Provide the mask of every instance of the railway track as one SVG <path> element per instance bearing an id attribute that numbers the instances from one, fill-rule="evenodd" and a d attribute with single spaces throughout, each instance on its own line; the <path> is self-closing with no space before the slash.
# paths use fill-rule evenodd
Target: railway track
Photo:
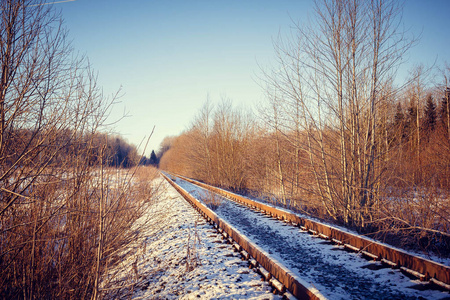
<path id="1" fill-rule="evenodd" d="M 318 299 L 326 297 L 336 299 L 360 298 L 373 299 L 443 299 L 450 298 L 449 289 L 449 267 L 410 254 L 319 222 L 302 218 L 288 211 L 245 198 L 235 194 L 188 179 L 171 175 L 175 182 L 166 177 L 185 198 L 210 221 L 215 223 L 217 227 L 250 261 L 282 293 L 286 290 L 297 298 L 306 299 Z M 219 194 L 229 200 L 225 200 L 212 211 L 198 199 L 205 198 L 207 194 L 203 189 Z M 413 280 L 406 276 L 418 278 Z"/>

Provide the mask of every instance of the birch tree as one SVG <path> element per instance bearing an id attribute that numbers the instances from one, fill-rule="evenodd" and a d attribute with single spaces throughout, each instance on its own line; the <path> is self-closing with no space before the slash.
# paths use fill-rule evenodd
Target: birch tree
<path id="1" fill-rule="evenodd" d="M 378 129 L 380 99 L 382 94 L 390 99 L 394 96 L 383 89 L 393 77 L 402 57 L 411 46 L 414 40 L 407 38 L 401 28 L 401 6 L 395 1 L 341 1 L 316 1 L 315 14 L 312 23 L 306 26 L 297 24 L 292 38 L 286 42 L 279 42 L 275 45 L 278 62 L 277 71 L 267 75 L 265 79 L 268 84 L 278 91 L 279 104 L 285 112 L 287 117 L 284 126 L 292 132 L 301 130 L 305 133 L 304 140 L 298 141 L 290 136 L 289 140 L 295 145 L 303 145 L 301 149 L 309 155 L 310 172 L 316 183 L 314 194 L 320 198 L 329 215 L 346 223 L 363 227 L 378 194 L 379 181 L 382 171 L 381 148 L 376 146 L 383 140 Z"/>

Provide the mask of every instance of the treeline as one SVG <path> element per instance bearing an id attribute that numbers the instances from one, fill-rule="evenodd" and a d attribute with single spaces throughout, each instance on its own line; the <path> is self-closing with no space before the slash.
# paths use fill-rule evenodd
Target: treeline
<path id="1" fill-rule="evenodd" d="M 105 166 L 119 168 L 130 168 L 139 165 L 150 165 L 157 166 L 159 161 L 153 150 L 150 159 L 138 153 L 136 146 L 129 143 L 119 135 L 100 133 L 86 133 L 82 136 L 77 136 L 77 133 L 72 130 L 61 130 L 53 132 L 58 138 L 59 143 L 52 146 L 52 150 L 56 153 L 49 162 L 50 165 L 57 165 L 66 159 L 66 155 L 76 152 L 80 149 L 88 147 L 89 152 L 82 151 L 82 154 L 87 156 L 86 161 L 92 166 L 101 164 L 102 159 Z M 34 147 L 45 138 L 39 135 L 42 134 L 31 129 L 15 129 L 5 132 L 5 139 L 8 143 L 5 148 L 5 155 L 7 158 L 4 162 L 11 164 L 17 160 L 21 153 L 30 147 Z"/>
<path id="2" fill-rule="evenodd" d="M 95 158 L 101 157 L 99 152 L 104 146 L 103 154 L 106 167 L 107 166 L 118 168 L 130 168 L 139 165 L 145 166 L 149 165 L 157 167 L 159 162 L 153 149 L 149 158 L 139 153 L 135 145 L 129 143 L 119 135 L 111 135 L 103 133 L 96 133 L 93 139 L 92 149 L 94 149 L 92 155 L 94 163 L 98 163 Z"/>
<path id="3" fill-rule="evenodd" d="M 314 23 L 304 26 L 297 25 L 290 40 L 278 40 L 275 46 L 277 64 L 274 72 L 263 71 L 262 81 L 266 91 L 266 101 L 259 106 L 256 116 L 233 108 L 229 102 L 224 101 L 216 107 L 207 102 L 189 129 L 178 137 L 165 141 L 160 167 L 167 170 L 233 190 L 255 192 L 292 208 L 387 239 L 429 247 L 448 251 L 450 228 L 449 178 L 450 174 L 449 105 L 448 68 L 440 73 L 441 83 L 434 83 L 427 79 L 427 71 L 420 67 L 413 70 L 412 75 L 400 89 L 394 85 L 395 72 L 402 58 L 416 40 L 399 30 L 401 7 L 394 1 L 325 1 L 317 2 Z"/>
<path id="4" fill-rule="evenodd" d="M 396 171 L 398 174 L 397 179 L 393 182 L 395 186 L 405 187 L 412 186 L 421 186 L 434 187 L 443 191 L 448 191 L 450 188 L 450 152 L 449 143 L 450 139 L 449 108 L 450 88 L 443 86 L 438 86 L 434 90 L 423 94 L 424 96 L 420 98 L 408 91 L 404 98 L 403 102 L 398 102 L 394 116 L 390 123 L 391 138 L 389 142 L 395 151 L 399 161 L 408 161 L 398 165 Z"/>

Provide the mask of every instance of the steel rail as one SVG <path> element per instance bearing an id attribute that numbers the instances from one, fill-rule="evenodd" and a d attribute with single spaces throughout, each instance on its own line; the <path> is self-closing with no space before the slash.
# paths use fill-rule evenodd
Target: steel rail
<path id="1" fill-rule="evenodd" d="M 231 238 L 236 244 L 235 248 L 241 247 L 245 256 L 246 254 L 251 265 L 255 267 L 261 266 L 260 271 L 265 278 L 271 281 L 275 288 L 282 291 L 285 288 L 294 296 L 299 299 L 327 299 L 316 289 L 304 281 L 278 262 L 272 258 L 263 250 L 252 242 L 246 237 L 240 234 L 236 229 L 220 218 L 214 212 L 175 183 L 165 174 L 161 174 L 183 197 L 209 221 L 214 222 L 226 238 Z M 273 280 L 274 277 L 279 283 Z M 281 288 L 278 283 L 282 284 Z M 270 277 L 266 272 L 270 273 Z"/>
<path id="2" fill-rule="evenodd" d="M 419 257 L 359 235 L 343 231 L 335 227 L 316 221 L 298 216 L 294 213 L 266 204 L 246 198 L 228 191 L 182 176 L 175 174 L 171 174 L 198 186 L 214 192 L 234 201 L 264 212 L 272 217 L 292 223 L 299 227 L 323 238 L 328 239 L 347 248 L 355 251 L 396 268 L 413 275 L 424 281 L 429 281 L 450 291 L 450 267 L 431 260 Z"/>

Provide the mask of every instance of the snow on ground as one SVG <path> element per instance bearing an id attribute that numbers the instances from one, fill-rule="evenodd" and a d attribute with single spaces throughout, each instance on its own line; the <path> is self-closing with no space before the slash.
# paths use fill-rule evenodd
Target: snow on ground
<path id="1" fill-rule="evenodd" d="M 282 299 L 277 295 L 273 295 L 271 287 L 265 282 L 261 281 L 261 276 L 248 267 L 248 262 L 241 260 L 239 253 L 233 251 L 233 247 L 225 242 L 212 226 L 206 222 L 168 183 L 163 181 L 164 190 L 158 202 L 152 209 L 152 215 L 165 216 L 162 218 L 158 218 L 144 243 L 136 253 L 134 268 L 137 274 L 146 274 L 141 283 L 136 289 L 133 298 L 138 299 Z M 164 180 L 160 178 L 156 180 Z"/>
<path id="2" fill-rule="evenodd" d="M 274 258 L 290 269 L 295 274 L 315 287 L 326 297 L 330 299 L 449 299 L 449 293 L 437 290 L 425 289 L 425 284 L 417 280 L 411 280 L 399 271 L 384 267 L 380 262 L 368 261 L 356 253 L 344 251 L 341 247 L 332 244 L 319 238 L 314 237 L 293 226 L 288 226 L 283 222 L 278 221 L 230 201 L 223 199 L 221 204 L 216 206 L 214 210 L 218 215 L 237 229 Z M 208 193 L 201 188 L 184 181 L 176 179 L 176 182 L 199 199 L 208 197 Z"/>
<path id="3" fill-rule="evenodd" d="M 322 224 L 331 228 L 334 228 L 341 231 L 356 235 L 359 235 L 359 233 L 351 229 L 338 225 L 327 222 L 319 219 L 312 216 L 293 211 L 287 208 L 282 207 L 280 203 L 276 203 L 276 201 L 269 201 L 261 199 L 254 197 L 246 197 L 249 199 L 256 202 L 275 207 L 280 210 L 292 213 L 302 218 L 311 220 L 317 223 Z M 384 244 L 392 248 L 402 252 L 406 252 L 412 255 L 420 257 L 427 260 L 431 260 L 438 263 L 442 264 L 446 266 L 450 266 L 450 257 L 439 256 L 435 254 L 422 252 L 411 250 L 412 249 L 407 250 L 400 248 L 388 244 Z M 366 240 L 371 240 L 377 243 L 383 244 L 384 243 L 374 239 L 366 236 Z"/>

